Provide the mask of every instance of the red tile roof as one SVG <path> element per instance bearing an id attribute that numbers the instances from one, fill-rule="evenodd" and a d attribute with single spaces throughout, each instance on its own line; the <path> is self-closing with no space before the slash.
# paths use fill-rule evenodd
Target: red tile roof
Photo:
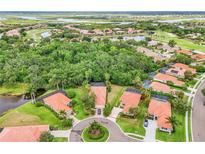
<path id="1" fill-rule="evenodd" d="M 165 74 L 159 73 L 153 77 L 155 78 L 153 79 L 163 82 L 171 81 L 176 85 L 180 86 L 184 85 L 184 82 L 181 81 L 177 79 L 178 78 Z"/>
<path id="2" fill-rule="evenodd" d="M 179 54 L 192 55 L 192 51 L 188 50 L 179 50 L 175 52 Z"/>
<path id="3" fill-rule="evenodd" d="M 5 127 L 0 134 L 0 142 L 34 142 L 38 141 L 38 140 L 40 136 L 43 131 L 47 131 L 49 130 L 49 126 L 47 125 L 37 125 L 35 126 L 25 126 L 9 127 Z"/>
<path id="4" fill-rule="evenodd" d="M 91 90 L 96 96 L 96 105 L 99 106 L 97 105 L 101 106 L 105 106 L 106 102 L 106 87 L 104 86 L 91 86 Z"/>
<path id="5" fill-rule="evenodd" d="M 129 109 L 132 108 L 137 107 L 139 103 L 141 98 L 141 94 L 136 93 L 132 92 L 125 91 L 121 97 L 121 101 L 123 106 L 123 111 L 125 112 L 129 112 Z"/>
<path id="6" fill-rule="evenodd" d="M 6 34 L 8 36 L 20 36 L 19 30 L 17 29 L 12 29 L 14 30 L 7 31 Z"/>
<path id="7" fill-rule="evenodd" d="M 172 125 L 168 122 L 167 118 L 170 117 L 171 117 L 171 105 L 167 100 L 166 102 L 162 101 L 152 98 L 149 104 L 148 111 L 148 113 L 151 115 L 155 115 L 153 116 L 157 117 L 157 121 L 158 127 L 163 128 L 165 128 L 172 129 Z"/>
<path id="8" fill-rule="evenodd" d="M 67 111 L 72 109 L 68 106 L 68 102 L 69 104 L 71 101 L 71 99 L 67 97 L 62 93 L 59 92 L 43 99 L 44 103 L 51 107 L 51 108 L 57 112 L 61 111 L 62 110 Z"/>
<path id="9" fill-rule="evenodd" d="M 193 56 L 192 54 L 192 59 L 193 59 L 198 61 L 205 60 L 205 55 L 199 54 L 194 54 Z"/>
<path id="10" fill-rule="evenodd" d="M 152 82 L 150 85 L 151 88 L 155 91 L 157 91 L 165 93 L 171 93 L 172 92 L 172 88 L 171 90 L 170 86 L 167 85 L 159 82 Z"/>
<path id="11" fill-rule="evenodd" d="M 191 71 L 192 73 L 196 73 L 196 69 L 192 68 L 185 64 L 181 63 L 176 63 L 173 65 L 171 66 L 175 68 L 184 69 L 186 71 Z"/>

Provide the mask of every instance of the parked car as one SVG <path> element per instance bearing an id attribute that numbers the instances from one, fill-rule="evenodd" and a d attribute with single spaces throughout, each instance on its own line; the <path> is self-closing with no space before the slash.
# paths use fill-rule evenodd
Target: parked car
<path id="1" fill-rule="evenodd" d="M 147 127 L 148 125 L 148 120 L 146 118 L 144 121 L 144 127 Z"/>
<path id="2" fill-rule="evenodd" d="M 205 100 L 203 103 L 204 107 L 205 105 Z"/>

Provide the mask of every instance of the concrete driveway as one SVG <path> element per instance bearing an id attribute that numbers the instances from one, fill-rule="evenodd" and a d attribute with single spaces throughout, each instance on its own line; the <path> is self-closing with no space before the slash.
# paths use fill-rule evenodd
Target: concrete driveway
<path id="1" fill-rule="evenodd" d="M 155 138 L 156 134 L 157 124 L 155 120 L 152 120 L 148 119 L 148 127 L 145 127 L 146 132 L 144 140 L 146 142 L 155 142 L 156 141 Z"/>
<path id="2" fill-rule="evenodd" d="M 130 137 L 129 137 L 122 132 L 120 128 L 119 128 L 117 124 L 110 120 L 105 118 L 99 118 L 93 117 L 95 118 L 90 118 L 82 121 L 80 122 L 72 128 L 69 139 L 70 142 L 81 142 L 83 141 L 81 137 L 82 132 L 84 129 L 84 128 L 88 127 L 90 123 L 94 121 L 94 120 L 100 123 L 108 129 L 110 134 L 109 133 L 109 137 L 108 142 L 135 142 L 138 140 Z"/>
<path id="3" fill-rule="evenodd" d="M 205 102 L 205 98 L 202 94 L 201 91 L 204 87 L 205 89 L 205 81 L 203 81 L 203 82 L 198 89 L 195 96 L 193 100 L 193 104 L 192 119 L 192 129 L 193 137 L 193 141 L 200 142 L 204 142 L 205 140 L 205 106 L 203 104 L 204 100 Z"/>
<path id="4" fill-rule="evenodd" d="M 117 117 L 118 117 L 119 113 L 122 112 L 122 109 L 118 107 L 114 107 L 109 117 L 108 118 L 113 121 L 115 122 Z"/>

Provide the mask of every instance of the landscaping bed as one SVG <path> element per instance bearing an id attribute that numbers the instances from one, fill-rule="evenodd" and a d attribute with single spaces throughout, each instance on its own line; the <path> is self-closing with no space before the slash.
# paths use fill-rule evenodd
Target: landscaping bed
<path id="1" fill-rule="evenodd" d="M 101 132 L 97 132 L 97 130 L 95 133 L 91 134 L 90 131 L 90 127 L 85 128 L 82 135 L 84 142 L 106 142 L 109 136 L 109 132 L 107 128 L 102 126 L 101 127 Z"/>

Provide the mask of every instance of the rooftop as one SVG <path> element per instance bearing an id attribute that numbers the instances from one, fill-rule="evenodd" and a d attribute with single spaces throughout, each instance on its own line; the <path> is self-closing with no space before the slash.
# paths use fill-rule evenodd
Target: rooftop
<path id="1" fill-rule="evenodd" d="M 91 90 L 96 96 L 96 105 L 99 106 L 97 105 L 101 106 L 104 106 L 106 103 L 106 88 L 107 87 L 98 85 L 94 86 L 95 85 L 91 86 Z"/>

